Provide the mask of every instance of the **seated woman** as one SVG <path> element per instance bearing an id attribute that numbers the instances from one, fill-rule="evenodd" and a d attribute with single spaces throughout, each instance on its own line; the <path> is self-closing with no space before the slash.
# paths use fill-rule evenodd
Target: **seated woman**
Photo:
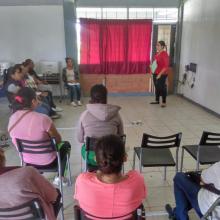
<path id="1" fill-rule="evenodd" d="M 32 88 L 36 93 L 39 99 L 40 100 L 44 103 L 50 106 L 52 114 L 54 117 L 52 118 L 58 118 L 61 116 L 55 113 L 63 110 L 61 109 L 56 107 L 55 102 L 54 104 L 52 93 L 48 91 L 41 91 L 38 89 L 38 85 L 36 83 L 34 79 L 28 72 L 28 67 L 27 65 L 23 63 L 21 66 L 23 75 L 24 75 L 24 86 L 27 87 Z"/>
<path id="2" fill-rule="evenodd" d="M 3 150 L 0 149 L 0 204 L 0 208 L 8 208 L 18 206 L 27 202 L 35 198 L 39 199 L 41 203 L 45 213 L 48 220 L 55 220 L 58 212 L 59 211 L 57 207 L 60 202 L 60 194 L 59 190 L 53 187 L 50 182 L 45 179 L 35 168 L 31 167 L 23 167 L 19 168 L 5 167 L 5 158 Z"/>
<path id="3" fill-rule="evenodd" d="M 28 59 L 22 64 L 22 68 L 25 76 L 25 86 L 33 89 L 38 92 L 44 101 L 49 104 L 53 111 L 56 112 L 61 112 L 62 110 L 62 109 L 56 106 L 54 102 L 52 92 L 49 90 L 48 89 L 46 90 L 39 87 L 41 81 L 40 81 L 36 78 L 37 74 L 36 73 L 33 69 L 34 65 L 32 60 Z M 34 76 L 33 74 L 33 70 L 35 74 Z"/>
<path id="4" fill-rule="evenodd" d="M 28 72 L 30 76 L 31 75 L 33 78 L 35 82 L 38 86 L 38 89 L 42 91 L 48 91 L 52 92 L 52 86 L 49 84 L 38 75 L 34 69 L 35 65 L 33 61 L 34 60 L 28 59 L 27 58 L 24 62 L 25 66 L 29 67 L 28 68 Z"/>
<path id="5" fill-rule="evenodd" d="M 169 219 L 176 220 L 189 220 L 188 212 L 193 208 L 201 219 L 203 216 L 219 197 L 219 194 L 216 194 L 216 190 L 220 194 L 220 162 L 218 162 L 213 165 L 207 169 L 202 171 L 201 175 L 187 175 L 187 173 L 177 173 L 174 178 L 174 192 L 176 203 L 176 207 L 173 209 L 168 203 L 165 207 L 169 215 Z M 214 211 L 211 220 L 220 220 L 220 207 L 218 206 Z"/>
<path id="6" fill-rule="evenodd" d="M 64 177 L 67 159 L 67 154 L 69 154 L 71 146 L 68 142 L 62 142 L 61 137 L 51 119 L 47 116 L 43 114 L 33 111 L 37 107 L 38 103 L 35 92 L 30 88 L 25 87 L 19 90 L 15 97 L 14 103 L 12 103 L 15 113 L 10 117 L 9 121 L 8 130 L 11 137 L 14 145 L 17 147 L 16 138 L 25 140 L 36 141 L 49 141 L 52 136 L 56 139 L 57 146 L 60 151 L 62 169 L 62 173 L 64 184 L 67 184 L 66 180 Z M 46 168 L 52 167 L 57 165 L 56 151 L 51 153 L 40 154 L 33 154 L 23 153 L 23 158 L 24 162 L 36 167 L 39 166 Z M 54 184 L 59 184 L 59 178 L 55 176 Z"/>
<path id="7" fill-rule="evenodd" d="M 118 217 L 130 214 L 138 208 L 146 197 L 146 189 L 143 176 L 142 176 L 136 171 L 130 171 L 126 174 L 122 174 L 122 168 L 123 164 L 126 160 L 126 155 L 124 143 L 122 142 L 121 138 L 115 135 L 109 135 L 101 138 L 97 143 L 95 152 L 97 164 L 98 164 L 99 170 L 95 173 L 86 172 L 79 175 L 76 180 L 74 198 L 78 201 L 81 208 L 86 212 L 92 215 L 105 218 Z"/>
<path id="8" fill-rule="evenodd" d="M 10 104 L 13 102 L 15 96 L 20 89 L 24 87 L 23 77 L 24 79 L 24 77 L 21 66 L 20 64 L 16 64 L 14 67 L 10 68 L 10 69 L 7 75 L 7 79 L 5 83 L 4 81 L 4 86 L 8 100 L 9 100 Z M 57 118 L 57 116 L 55 112 L 50 108 L 50 106 L 45 103 L 41 102 L 38 102 L 40 103 L 36 106 L 35 111 L 41 113 L 51 116 L 53 118 Z"/>
<path id="9" fill-rule="evenodd" d="M 79 120 L 79 124 L 77 134 L 77 138 L 80 143 L 84 143 L 86 137 L 92 137 L 97 138 L 101 137 L 105 135 L 113 134 L 121 136 L 124 135 L 123 123 L 120 116 L 119 112 L 121 108 L 115 105 L 107 104 L 107 91 L 106 87 L 101 84 L 97 84 L 92 87 L 90 93 L 91 98 L 89 104 L 86 105 L 87 109 L 81 115 Z M 92 158 L 94 157 L 94 153 L 90 153 L 89 163 L 92 165 L 96 165 L 96 162 Z M 85 145 L 82 148 L 82 154 L 84 158 L 85 152 Z"/>
<path id="10" fill-rule="evenodd" d="M 67 89 L 69 90 L 71 103 L 75 108 L 77 105 L 81 106 L 82 104 L 80 100 L 81 98 L 81 90 L 79 81 L 79 77 L 76 71 L 74 70 L 73 61 L 70 57 L 68 57 L 65 59 L 67 67 L 63 69 L 63 80 Z M 74 100 L 75 98 L 75 102 Z"/>

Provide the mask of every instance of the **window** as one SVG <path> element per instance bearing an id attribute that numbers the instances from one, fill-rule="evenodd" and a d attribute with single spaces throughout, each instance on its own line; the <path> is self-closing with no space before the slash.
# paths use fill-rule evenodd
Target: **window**
<path id="1" fill-rule="evenodd" d="M 77 14 L 77 18 L 92 18 L 101 19 L 102 17 L 102 12 L 101 8 L 77 8 L 76 10 Z"/>
<path id="2" fill-rule="evenodd" d="M 153 8 L 130 8 L 129 11 L 129 19 L 153 19 Z"/>
<path id="3" fill-rule="evenodd" d="M 86 18 L 107 19 L 125 19 L 129 18 L 130 19 L 152 19 L 154 23 L 155 22 L 166 23 L 173 23 L 177 22 L 178 18 L 178 8 L 128 8 L 130 9 L 124 8 L 78 8 L 76 9 L 77 13 L 77 18 Z"/>
<path id="4" fill-rule="evenodd" d="M 103 13 L 103 17 L 101 18 L 106 19 L 127 19 L 127 9 L 125 8 L 103 8 L 102 11 Z"/>

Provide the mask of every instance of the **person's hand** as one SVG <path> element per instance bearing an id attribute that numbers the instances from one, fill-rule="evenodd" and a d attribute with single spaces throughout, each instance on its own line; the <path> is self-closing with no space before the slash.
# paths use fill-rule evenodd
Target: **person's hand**
<path id="1" fill-rule="evenodd" d="M 160 79 L 161 78 L 161 74 L 160 73 L 157 77 L 157 79 Z"/>
<path id="2" fill-rule="evenodd" d="M 40 95 L 44 97 L 47 97 L 48 96 L 48 92 L 41 92 L 41 94 Z"/>
<path id="3" fill-rule="evenodd" d="M 73 80 L 68 81 L 71 83 L 77 83 L 75 82 L 77 81 Z"/>

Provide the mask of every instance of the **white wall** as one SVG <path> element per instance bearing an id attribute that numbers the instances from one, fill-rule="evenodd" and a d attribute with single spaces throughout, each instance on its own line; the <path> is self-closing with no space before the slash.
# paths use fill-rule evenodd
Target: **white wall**
<path id="1" fill-rule="evenodd" d="M 189 86 L 185 85 L 179 92 L 188 98 L 203 106 L 212 110 L 219 114 L 220 114 L 220 40 L 220 0 L 188 0 L 185 4 L 184 9 L 183 30 L 182 35 L 182 39 L 180 67 L 180 80 L 182 79 L 182 75 L 184 72 L 184 66 L 192 62 L 197 63 L 197 69 L 195 86 L 192 90 Z"/>
<path id="2" fill-rule="evenodd" d="M 41 5 L 39 6 L 0 6 L 0 28 L 1 32 L 0 37 L 0 61 L 5 60 L 15 62 L 20 62 L 27 58 L 32 58 L 36 62 L 42 60 L 59 61 L 63 61 L 66 54 L 64 30 L 64 26 L 63 5 Z"/>

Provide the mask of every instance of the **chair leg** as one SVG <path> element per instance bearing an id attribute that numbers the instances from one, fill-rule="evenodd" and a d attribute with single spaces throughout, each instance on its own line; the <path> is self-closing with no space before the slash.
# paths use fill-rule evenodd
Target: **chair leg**
<path id="1" fill-rule="evenodd" d="M 135 170 L 135 162 L 136 156 L 135 158 L 136 154 L 134 150 L 133 157 L 133 170 Z"/>
<path id="2" fill-rule="evenodd" d="M 168 167 L 164 167 L 164 181 L 166 181 L 167 168 Z"/>
<path id="3" fill-rule="evenodd" d="M 183 169 L 183 165 L 184 153 L 184 148 L 182 148 L 181 159 L 180 171 L 181 173 Z"/>
<path id="4" fill-rule="evenodd" d="M 61 210 L 61 220 L 64 220 L 64 206 L 63 191 L 63 185 L 61 171 L 61 167 L 59 167 L 59 173 L 58 171 L 59 179 L 59 186 L 61 194 L 61 201 L 62 205 Z"/>
<path id="5" fill-rule="evenodd" d="M 70 164 L 69 155 L 67 155 L 67 163 L 68 167 L 69 181 L 69 186 L 71 186 L 72 185 L 71 172 Z"/>
<path id="6" fill-rule="evenodd" d="M 142 158 L 140 156 L 139 165 L 139 170 L 141 174 L 142 172 Z"/>

